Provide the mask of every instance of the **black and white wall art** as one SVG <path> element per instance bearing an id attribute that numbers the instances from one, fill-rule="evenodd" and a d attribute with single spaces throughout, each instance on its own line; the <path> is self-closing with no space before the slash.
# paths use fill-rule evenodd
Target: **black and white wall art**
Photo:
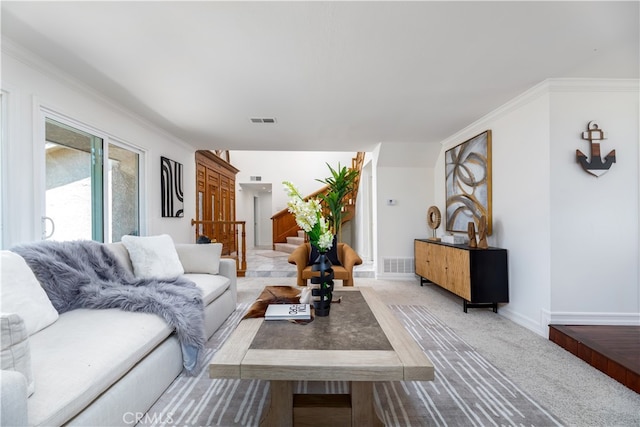
<path id="1" fill-rule="evenodd" d="M 162 217 L 184 217 L 184 212 L 183 174 L 183 165 L 173 160 L 161 156 L 161 195 Z"/>

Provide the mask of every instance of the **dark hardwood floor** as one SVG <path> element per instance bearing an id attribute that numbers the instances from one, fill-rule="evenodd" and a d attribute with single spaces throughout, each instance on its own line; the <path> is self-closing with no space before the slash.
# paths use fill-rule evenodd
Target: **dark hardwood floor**
<path id="1" fill-rule="evenodd" d="M 640 394 L 640 326 L 554 325 L 550 325 L 549 339 L 583 360 L 636 392 Z"/>

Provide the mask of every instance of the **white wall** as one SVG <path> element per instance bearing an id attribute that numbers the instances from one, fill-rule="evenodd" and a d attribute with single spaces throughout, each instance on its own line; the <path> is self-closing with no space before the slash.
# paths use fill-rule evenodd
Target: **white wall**
<path id="1" fill-rule="evenodd" d="M 638 267 L 640 256 L 638 247 L 639 199 L 639 103 L 637 81 L 634 90 L 630 90 L 631 85 L 624 82 L 605 82 L 600 85 L 581 87 L 565 86 L 551 87 L 551 197 L 551 272 L 552 288 L 551 301 L 552 319 L 563 321 L 574 321 L 599 323 L 640 321 Z M 579 149 L 590 158 L 589 142 L 581 139 L 581 134 L 590 120 L 597 120 L 609 138 L 601 142 L 602 159 L 615 148 L 617 161 L 603 176 L 596 177 L 584 171 L 575 159 L 575 150 Z"/>
<path id="2" fill-rule="evenodd" d="M 487 129 L 492 129 L 493 175 L 493 234 L 488 240 L 491 245 L 508 249 L 510 303 L 499 310 L 501 314 L 546 337 L 549 323 L 571 319 L 585 323 L 607 323 L 640 324 L 638 228 L 639 217 L 638 81 L 549 80 L 533 88 L 445 141 L 435 171 L 437 204 L 444 213 L 444 151 Z M 575 149 L 587 150 L 588 144 L 581 142 L 580 136 L 588 121 L 597 119 L 610 130 L 609 141 L 603 144 L 604 156 L 615 147 L 619 160 L 608 173 L 599 178 L 590 176 L 576 163 Z"/>
<path id="3" fill-rule="evenodd" d="M 374 206 L 375 215 L 374 222 L 374 256 L 376 277 L 414 279 L 415 275 L 411 272 L 414 266 L 414 239 L 427 238 L 430 231 L 426 222 L 427 209 L 434 203 L 434 169 L 439 149 L 439 144 L 419 143 L 382 143 L 374 154 L 375 161 L 374 184 L 375 191 Z M 403 263 L 408 265 L 384 270 L 385 260 Z M 395 205 L 389 205 L 388 200 L 394 200 Z"/>
<path id="4" fill-rule="evenodd" d="M 510 303 L 499 310 L 530 329 L 539 330 L 541 320 L 550 309 L 550 261 L 549 257 L 550 233 L 549 225 L 550 209 L 548 196 L 549 186 L 549 100 L 545 90 L 536 88 L 491 114 L 482 121 L 475 123 L 444 142 L 436 174 L 437 187 L 442 190 L 438 193 L 438 206 L 445 216 L 444 151 L 488 129 L 492 130 L 492 205 L 493 233 L 488 238 L 489 245 L 508 249 Z"/>
<path id="5" fill-rule="evenodd" d="M 374 198 L 373 175 L 373 159 L 371 153 L 366 153 L 365 160 L 361 171 L 358 195 L 356 202 L 356 214 L 355 227 L 352 229 L 353 233 L 352 246 L 364 262 L 373 261 L 374 221 L 374 215 L 373 202 Z"/>
<path id="6" fill-rule="evenodd" d="M 42 226 L 44 183 L 44 148 L 41 109 L 46 108 L 145 151 L 144 178 L 146 185 L 141 188 L 147 209 L 142 215 L 146 221 L 142 229 L 148 234 L 168 233 L 178 242 L 188 242 L 194 239 L 193 232 L 189 220 L 195 216 L 194 187 L 191 177 L 195 176 L 194 148 L 168 135 L 113 105 L 52 67 L 3 39 L 2 52 L 2 89 L 6 93 L 8 109 L 8 123 L 6 151 L 3 166 L 8 169 L 2 173 L 7 177 L 5 200 L 10 200 L 6 212 L 2 246 L 9 247 L 18 243 L 41 239 Z M 165 156 L 184 164 L 185 218 L 162 218 L 160 203 L 160 156 Z"/>

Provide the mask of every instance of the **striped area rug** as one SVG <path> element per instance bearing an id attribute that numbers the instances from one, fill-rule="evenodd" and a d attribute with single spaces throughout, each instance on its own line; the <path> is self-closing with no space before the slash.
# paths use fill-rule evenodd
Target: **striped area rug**
<path id="1" fill-rule="evenodd" d="M 436 370 L 436 380 L 429 382 L 382 382 L 375 385 L 374 396 L 378 414 L 387 426 L 552 426 L 562 425 L 559 420 L 534 401 L 423 306 L 413 305 L 391 305 L 389 307 L 432 361 Z M 142 425 L 167 426 L 257 426 L 269 398 L 268 382 L 256 380 L 226 380 L 209 378 L 206 366 L 196 377 L 179 376 L 149 411 Z M 210 358 L 232 332 L 249 305 L 241 305 L 207 343 L 205 361 Z M 301 381 L 296 384 L 296 393 L 348 393 L 348 384 L 344 382 L 311 382 Z"/>

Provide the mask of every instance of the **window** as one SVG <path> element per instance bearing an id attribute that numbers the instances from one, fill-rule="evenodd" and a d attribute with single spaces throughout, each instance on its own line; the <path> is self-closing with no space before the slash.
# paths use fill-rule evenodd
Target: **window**
<path id="1" fill-rule="evenodd" d="M 111 242 L 118 242 L 123 235 L 139 235 L 139 161 L 140 155 L 126 148 L 109 143 L 108 148 L 108 160 L 107 169 L 108 176 L 109 212 L 111 236 Z"/>
<path id="2" fill-rule="evenodd" d="M 103 242 L 117 242 L 126 234 L 139 235 L 140 214 L 139 203 L 140 161 L 141 153 L 96 132 L 66 123 L 62 120 L 46 117 L 45 122 L 45 165 L 46 175 L 45 216 L 47 220 L 46 238 L 54 240 L 65 240 L 88 239 Z"/>

